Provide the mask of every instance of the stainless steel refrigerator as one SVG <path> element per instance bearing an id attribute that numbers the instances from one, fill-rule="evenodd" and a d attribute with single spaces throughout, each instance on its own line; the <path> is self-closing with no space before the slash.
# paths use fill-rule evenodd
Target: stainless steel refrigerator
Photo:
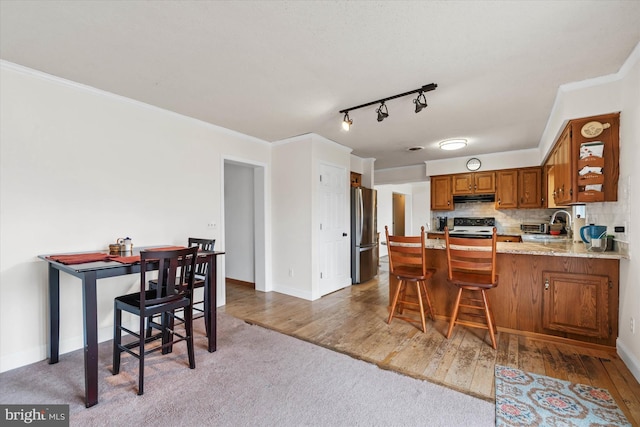
<path id="1" fill-rule="evenodd" d="M 378 271 L 377 223 L 377 201 L 376 190 L 360 187 L 355 187 L 351 189 L 351 273 L 352 283 L 356 284 L 365 282 L 377 275 Z"/>

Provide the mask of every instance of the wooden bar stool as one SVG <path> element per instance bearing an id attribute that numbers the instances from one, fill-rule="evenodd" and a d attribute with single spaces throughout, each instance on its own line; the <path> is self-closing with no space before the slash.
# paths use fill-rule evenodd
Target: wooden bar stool
<path id="1" fill-rule="evenodd" d="M 451 336 L 455 324 L 460 324 L 465 326 L 488 329 L 493 349 L 497 348 L 495 334 L 497 330 L 485 291 L 498 287 L 498 277 L 496 273 L 496 228 L 494 227 L 491 239 L 481 238 L 473 238 L 451 237 L 446 226 L 445 231 L 446 248 L 448 263 L 448 281 L 459 288 L 446 338 Z M 461 308 L 465 310 L 463 314 L 472 318 L 482 318 L 486 323 L 478 323 L 473 321 L 458 319 Z M 463 299 L 463 291 L 471 295 Z M 479 297 L 474 295 L 480 293 Z"/>
<path id="2" fill-rule="evenodd" d="M 389 236 L 388 227 L 384 226 L 388 246 L 390 274 L 398 278 L 398 285 L 393 298 L 387 323 L 390 324 L 394 317 L 415 323 L 421 323 L 422 332 L 426 332 L 426 321 L 425 310 L 427 308 L 430 316 L 434 321 L 434 316 L 426 284 L 436 271 L 426 266 L 425 233 L 422 226 L 420 236 Z M 408 282 L 415 283 L 416 298 L 409 299 L 406 292 Z M 402 314 L 405 308 L 412 310 L 418 310 L 420 314 L 420 320 Z"/>

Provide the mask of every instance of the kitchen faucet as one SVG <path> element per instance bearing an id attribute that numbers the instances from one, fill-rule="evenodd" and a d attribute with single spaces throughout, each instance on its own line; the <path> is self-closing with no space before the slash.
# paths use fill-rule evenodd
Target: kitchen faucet
<path id="1" fill-rule="evenodd" d="M 550 220 L 550 224 L 554 224 L 557 214 L 558 214 L 562 213 L 566 215 L 567 219 L 567 224 L 566 222 L 565 229 L 567 230 L 567 234 L 570 238 L 572 235 L 572 228 L 571 226 L 572 222 L 571 215 L 568 211 L 564 210 L 557 210 L 552 215 Z"/>

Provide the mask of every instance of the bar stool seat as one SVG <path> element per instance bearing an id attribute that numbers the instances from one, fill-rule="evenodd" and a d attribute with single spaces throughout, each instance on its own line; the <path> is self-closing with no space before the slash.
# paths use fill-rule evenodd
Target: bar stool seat
<path id="1" fill-rule="evenodd" d="M 424 227 L 421 227 L 421 236 L 390 236 L 386 225 L 385 231 L 389 253 L 389 262 L 390 274 L 398 279 L 398 283 L 391 306 L 387 321 L 389 325 L 394 317 L 413 323 L 419 323 L 423 332 L 426 332 L 426 310 L 433 321 L 434 315 L 426 284 L 436 271 L 426 266 L 426 256 Z M 409 310 L 419 311 L 420 319 L 408 316 L 403 313 L 405 308 Z M 407 296 L 407 287 L 412 281 L 415 285 L 415 297 Z"/>
<path id="2" fill-rule="evenodd" d="M 448 265 L 448 282 L 457 287 L 458 291 L 446 338 L 450 337 L 456 324 L 489 330 L 492 348 L 497 349 L 496 336 L 497 330 L 486 292 L 498 286 L 498 276 L 496 272 L 496 245 L 497 239 L 496 228 L 494 227 L 491 239 L 483 239 L 456 237 L 450 237 L 448 228 L 445 228 L 445 236 Z M 466 319 L 459 319 L 462 308 Z M 483 323 L 478 322 L 474 319 L 481 319 Z M 466 320 L 469 316 L 474 320 Z"/>

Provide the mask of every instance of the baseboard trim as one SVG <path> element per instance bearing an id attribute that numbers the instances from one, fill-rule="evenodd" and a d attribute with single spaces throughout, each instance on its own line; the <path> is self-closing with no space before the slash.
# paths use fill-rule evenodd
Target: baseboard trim
<path id="1" fill-rule="evenodd" d="M 640 382 L 640 363 L 622 342 L 618 337 L 616 344 L 617 344 L 617 352 L 620 358 L 625 364 L 637 381 Z"/>

